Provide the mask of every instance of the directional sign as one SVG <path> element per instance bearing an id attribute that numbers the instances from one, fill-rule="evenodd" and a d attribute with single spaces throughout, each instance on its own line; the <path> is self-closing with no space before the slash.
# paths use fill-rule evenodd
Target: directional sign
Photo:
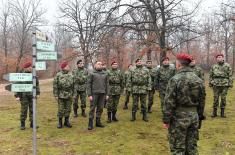
<path id="1" fill-rule="evenodd" d="M 46 62 L 44 61 L 40 62 L 36 62 L 36 67 L 35 65 L 36 69 L 37 70 L 46 70 Z"/>
<path id="2" fill-rule="evenodd" d="M 3 75 L 3 79 L 10 81 L 17 81 L 15 82 L 20 81 L 32 81 L 32 73 L 11 73 Z"/>
<path id="3" fill-rule="evenodd" d="M 37 60 L 57 60 L 57 52 L 38 52 L 37 55 Z"/>
<path id="4" fill-rule="evenodd" d="M 39 41 L 37 43 L 37 49 L 40 50 L 51 51 L 51 52 L 55 51 L 55 45 L 51 43 L 47 42 L 43 42 Z"/>
<path id="5" fill-rule="evenodd" d="M 46 35 L 43 33 L 39 31 L 36 31 L 36 38 L 43 41 L 46 41 Z"/>
<path id="6" fill-rule="evenodd" d="M 12 92 L 32 92 L 33 88 L 33 85 L 31 84 L 10 84 L 6 86 L 5 85 L 5 89 Z"/>

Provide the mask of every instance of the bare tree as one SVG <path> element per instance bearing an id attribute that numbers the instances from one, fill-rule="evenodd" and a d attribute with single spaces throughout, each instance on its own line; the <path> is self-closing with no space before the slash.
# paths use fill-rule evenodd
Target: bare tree
<path id="1" fill-rule="evenodd" d="M 37 27 L 36 26 L 41 24 L 44 22 L 43 17 L 45 11 L 41 6 L 41 0 L 12 0 L 11 3 L 13 18 L 12 20 L 14 28 L 15 38 L 18 47 L 19 53 L 19 55 L 17 59 L 16 70 L 17 72 L 19 69 L 19 65 L 23 57 L 27 52 L 27 48 L 30 48 L 29 44 L 31 39 L 30 37 L 30 33 L 33 27 Z"/>
<path id="2" fill-rule="evenodd" d="M 2 45 L 4 53 L 5 59 L 5 65 L 6 65 L 5 69 L 5 73 L 9 72 L 8 71 L 8 48 L 9 34 L 11 26 L 10 25 L 10 7 L 9 2 L 4 3 L 2 0 L 2 10 L 0 16 L 0 26 L 2 30 Z"/>

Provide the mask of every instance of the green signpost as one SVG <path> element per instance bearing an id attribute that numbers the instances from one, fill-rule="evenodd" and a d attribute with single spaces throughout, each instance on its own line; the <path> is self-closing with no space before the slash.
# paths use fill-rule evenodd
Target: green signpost
<path id="1" fill-rule="evenodd" d="M 44 70 L 46 70 L 46 62 L 44 61 L 40 61 L 42 62 L 36 62 L 36 66 L 35 66 L 37 71 Z"/>
<path id="2" fill-rule="evenodd" d="M 37 52 L 37 60 L 57 60 L 57 52 Z"/>
<path id="3" fill-rule="evenodd" d="M 36 46 L 37 49 L 40 50 L 49 51 L 54 52 L 55 50 L 55 45 L 51 43 L 47 42 L 37 41 Z"/>

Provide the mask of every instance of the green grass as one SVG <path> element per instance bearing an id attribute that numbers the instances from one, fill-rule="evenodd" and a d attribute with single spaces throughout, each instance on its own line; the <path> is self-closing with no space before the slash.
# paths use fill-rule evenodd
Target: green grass
<path id="1" fill-rule="evenodd" d="M 82 118 L 79 114 L 79 118 L 71 118 L 73 127 L 70 129 L 67 128 L 57 129 L 57 120 L 56 116 L 57 112 L 57 104 L 54 99 L 51 91 L 43 92 L 41 95 L 37 105 L 37 117 L 38 123 L 40 127 L 37 134 L 38 154 L 55 155 L 53 154 L 64 155 L 73 155 L 77 154 L 86 155 L 130 155 L 165 155 L 169 154 L 169 147 L 167 139 L 167 131 L 162 126 L 160 108 L 158 94 L 155 94 L 153 113 L 149 115 L 150 122 L 146 123 L 141 120 L 141 116 L 139 112 L 138 113 L 136 122 L 130 122 L 131 110 L 122 110 L 124 97 L 121 98 L 118 113 L 119 123 L 106 124 L 106 110 L 104 110 L 102 120 L 106 126 L 104 129 L 96 128 L 92 131 L 87 131 L 87 126 L 88 118 Z M 228 96 L 226 113 L 228 118 L 224 119 L 219 117 L 214 119 L 210 118 L 211 111 L 212 109 L 213 97 L 211 89 L 207 89 L 207 94 L 206 107 L 205 111 L 207 118 L 203 123 L 202 129 L 200 130 L 199 153 L 202 155 L 230 155 L 235 154 L 235 116 L 234 118 L 235 106 L 234 102 L 235 100 L 235 89 L 230 90 Z M 13 155 L 18 154 L 23 155 L 28 154 L 32 154 L 32 131 L 27 120 L 26 131 L 20 131 L 19 126 L 20 104 L 15 101 L 13 95 L 0 95 L 0 150 L 0 154 Z M 51 83 L 41 85 L 42 91 L 52 87 Z"/>

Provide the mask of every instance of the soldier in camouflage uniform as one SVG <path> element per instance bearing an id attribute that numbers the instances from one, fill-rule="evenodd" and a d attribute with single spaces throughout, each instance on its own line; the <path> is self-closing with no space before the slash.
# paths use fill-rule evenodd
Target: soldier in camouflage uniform
<path id="1" fill-rule="evenodd" d="M 192 69 L 188 66 L 191 61 L 191 56 L 182 53 L 177 55 L 177 59 L 176 66 L 178 71 L 175 76 L 171 78 L 168 84 L 165 96 L 165 100 L 163 106 L 163 119 L 164 127 L 168 129 L 168 138 L 170 146 L 170 150 L 172 155 L 198 155 L 197 144 L 199 137 L 199 133 L 198 129 L 199 125 L 199 120 L 203 120 L 204 118 L 203 114 L 204 110 L 205 102 L 205 90 L 203 82 L 199 77 L 194 74 Z"/>
<path id="2" fill-rule="evenodd" d="M 132 68 L 132 64 L 130 64 L 128 65 L 128 69 L 125 73 L 124 78 L 124 83 L 126 88 L 125 93 L 125 101 L 123 109 L 125 110 L 128 109 L 129 97 L 130 99 L 131 94 L 131 90 L 127 88 L 127 81 L 130 75 L 130 71 Z"/>
<path id="3" fill-rule="evenodd" d="M 77 95 L 75 99 L 74 100 L 73 107 L 74 113 L 74 117 L 78 117 L 78 112 L 77 114 L 78 106 L 78 99 L 80 95 L 81 104 L 82 116 L 85 117 L 86 117 L 85 108 L 86 110 L 86 86 L 88 74 L 88 71 L 84 68 L 84 64 L 82 60 L 78 60 L 77 63 L 77 69 L 73 70 L 72 74 L 73 74 L 75 81 L 75 83 L 77 90 L 74 91 L 77 91 Z"/>
<path id="4" fill-rule="evenodd" d="M 152 86 L 150 91 L 148 91 L 148 113 L 152 113 L 152 110 L 151 110 L 153 103 L 154 95 L 155 91 L 154 84 L 153 85 L 155 73 L 154 71 L 156 70 L 152 67 L 152 62 L 153 61 L 149 60 L 146 62 L 146 66 L 150 73 L 151 79 L 152 84 L 151 84 Z"/>
<path id="5" fill-rule="evenodd" d="M 195 59 L 193 57 L 192 59 L 192 63 L 191 61 L 190 66 L 193 70 L 196 75 L 204 81 L 204 73 L 201 67 L 197 66 L 196 63 Z"/>
<path id="6" fill-rule="evenodd" d="M 16 95 L 15 96 L 17 101 L 19 100 L 21 104 L 21 111 L 20 120 L 21 124 L 20 128 L 21 130 L 25 130 L 25 121 L 27 117 L 27 112 L 29 108 L 29 113 L 30 127 L 33 128 L 33 102 L 32 104 L 33 97 L 33 93 L 31 92 L 18 92 L 14 94 Z M 25 62 L 27 63 L 23 64 L 23 69 L 22 73 L 32 73 L 32 63 L 30 62 Z M 38 98 L 40 94 L 39 83 L 38 78 L 36 78 L 36 90 L 37 98 Z M 31 81 L 27 82 L 22 82 L 25 84 L 33 84 L 33 82 Z"/>
<path id="7" fill-rule="evenodd" d="M 104 127 L 104 126 L 101 122 L 101 116 L 103 111 L 104 105 L 104 101 L 108 99 L 108 97 L 109 91 L 108 93 L 109 87 L 108 89 L 109 83 L 107 73 L 104 72 L 102 68 L 102 64 L 99 60 L 95 63 L 95 67 L 94 71 L 89 74 L 87 84 L 87 92 L 90 102 L 90 108 L 89 117 L 88 130 L 92 130 L 93 128 L 93 121 L 95 113 L 96 110 L 96 127 Z"/>
<path id="8" fill-rule="evenodd" d="M 169 80 L 174 76 L 176 71 L 174 66 L 173 68 L 169 63 L 169 58 L 167 57 L 165 57 L 161 59 L 162 63 L 160 67 L 160 68 L 157 69 L 155 75 L 154 82 L 154 86 L 155 86 L 158 91 L 159 89 L 159 94 L 161 102 L 161 111 L 162 109 L 163 104 L 166 91 L 166 88 Z"/>
<path id="9" fill-rule="evenodd" d="M 151 84 L 151 77 L 149 72 L 147 68 L 143 67 L 141 59 L 137 59 L 136 62 L 136 69 L 135 67 L 132 71 L 131 69 L 130 77 L 127 82 L 127 88 L 132 90 L 131 91 L 133 99 L 132 113 L 132 117 L 131 121 L 135 121 L 136 119 L 136 115 L 139 99 L 141 103 L 141 111 L 143 115 L 143 117 L 142 119 L 147 122 L 148 122 L 147 115 L 146 100 L 148 91 L 150 91 L 152 87 Z"/>
<path id="10" fill-rule="evenodd" d="M 124 87 L 124 80 L 122 72 L 118 69 L 118 63 L 114 61 L 114 62 L 111 63 L 111 69 L 107 72 L 109 83 L 109 98 L 107 106 L 108 119 L 107 122 L 110 123 L 112 122 L 110 121 L 114 121 L 114 122 L 118 121 L 118 120 L 116 116 L 117 109 L 119 102 L 120 96 L 123 91 Z"/>
<path id="11" fill-rule="evenodd" d="M 61 65 L 61 71 L 57 73 L 54 79 L 53 84 L 53 93 L 55 97 L 58 102 L 58 115 L 57 113 L 58 119 L 58 124 L 57 128 L 62 128 L 62 121 L 63 117 L 65 118 L 64 125 L 69 128 L 73 127 L 72 126 L 69 121 L 70 114 L 71 112 L 71 108 L 73 100 L 77 95 L 75 90 L 77 90 L 77 88 L 75 88 L 74 78 L 72 74 L 70 73 L 69 72 L 70 68 L 68 64 L 68 62 L 63 62 Z"/>
<path id="12" fill-rule="evenodd" d="M 209 86 L 213 88 L 214 96 L 213 110 L 212 117 L 216 117 L 217 115 L 217 108 L 219 104 L 219 98 L 221 95 L 220 109 L 221 107 L 221 117 L 226 117 L 225 114 L 226 99 L 228 88 L 231 88 L 233 85 L 232 69 L 230 65 L 229 64 L 224 62 L 224 58 L 223 54 L 219 54 L 216 56 L 217 64 L 213 65 L 209 73 Z"/>

